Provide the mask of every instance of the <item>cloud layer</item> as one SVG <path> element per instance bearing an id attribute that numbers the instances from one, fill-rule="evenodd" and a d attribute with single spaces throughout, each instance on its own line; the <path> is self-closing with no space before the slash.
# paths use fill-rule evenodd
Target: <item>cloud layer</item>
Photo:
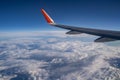
<path id="1" fill-rule="evenodd" d="M 86 42 L 80 41 L 79 37 L 68 36 L 60 34 L 55 33 L 57 34 L 50 33 L 52 34 L 48 34 L 52 36 L 52 37 L 44 35 L 44 37 L 34 38 L 33 37 L 29 38 L 18 38 L 1 41 L 0 42 L 0 80 L 23 80 L 21 79 L 30 80 L 112 80 L 110 79 L 115 80 L 120 79 L 120 47 L 118 46 L 109 46 L 102 43 Z"/>

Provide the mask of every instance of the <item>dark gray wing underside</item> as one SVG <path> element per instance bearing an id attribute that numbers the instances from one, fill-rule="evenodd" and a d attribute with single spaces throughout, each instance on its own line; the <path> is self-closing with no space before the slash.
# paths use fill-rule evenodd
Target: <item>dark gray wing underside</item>
<path id="1" fill-rule="evenodd" d="M 105 42 L 116 41 L 116 39 L 114 39 L 103 37 L 99 37 L 101 38 L 97 38 L 97 39 L 93 41 L 96 42 Z"/>
<path id="2" fill-rule="evenodd" d="M 65 34 L 78 34 L 85 33 L 93 35 L 100 36 L 100 38 L 96 39 L 95 42 L 107 42 L 111 41 L 120 40 L 120 31 L 114 31 L 108 30 L 94 29 L 89 28 L 77 27 L 64 25 L 56 24 L 51 24 L 52 26 L 56 26 L 57 27 L 66 29 L 71 30 Z"/>
<path id="3" fill-rule="evenodd" d="M 74 35 L 75 34 L 81 34 L 81 32 L 75 31 L 71 31 L 73 30 L 66 32 L 66 34 Z"/>

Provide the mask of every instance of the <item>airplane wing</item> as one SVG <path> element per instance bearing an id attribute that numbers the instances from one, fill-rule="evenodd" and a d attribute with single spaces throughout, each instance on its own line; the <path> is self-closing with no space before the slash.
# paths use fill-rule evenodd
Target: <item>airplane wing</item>
<path id="1" fill-rule="evenodd" d="M 63 28 L 69 30 L 71 30 L 65 34 L 78 34 L 85 33 L 93 35 L 100 36 L 99 38 L 94 41 L 96 42 L 107 42 L 111 41 L 120 40 L 120 31 L 105 30 L 97 29 L 88 28 L 80 27 L 69 26 L 67 25 L 56 24 L 53 20 L 46 12 L 44 9 L 41 9 L 41 11 L 47 22 L 49 24 L 56 27 Z"/>

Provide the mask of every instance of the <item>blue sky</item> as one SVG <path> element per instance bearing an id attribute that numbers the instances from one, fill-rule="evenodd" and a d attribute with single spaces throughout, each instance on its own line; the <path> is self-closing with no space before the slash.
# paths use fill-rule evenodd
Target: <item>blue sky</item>
<path id="1" fill-rule="evenodd" d="M 0 0 L 0 30 L 1 32 L 22 31 L 38 31 L 59 30 L 63 30 L 61 29 L 52 27 L 47 24 L 44 19 L 40 11 L 41 8 L 44 8 L 54 20 L 57 23 L 63 24 L 76 26 L 80 26 L 92 28 L 108 29 L 115 30 L 120 30 L 120 0 Z"/>

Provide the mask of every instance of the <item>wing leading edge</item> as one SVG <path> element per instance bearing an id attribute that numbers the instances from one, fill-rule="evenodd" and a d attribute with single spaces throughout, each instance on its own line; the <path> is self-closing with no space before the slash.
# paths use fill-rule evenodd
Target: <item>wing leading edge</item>
<path id="1" fill-rule="evenodd" d="M 96 39 L 95 42 L 107 42 L 111 41 L 120 40 L 120 31 L 105 30 L 97 29 L 88 28 L 80 27 L 69 26 L 67 25 L 56 24 L 50 16 L 46 13 L 44 9 L 41 9 L 41 11 L 47 22 L 49 24 L 53 26 L 55 26 L 61 28 L 62 28 L 66 29 L 71 30 L 65 34 L 78 34 L 85 33 L 93 35 L 100 36 L 100 38 Z"/>

